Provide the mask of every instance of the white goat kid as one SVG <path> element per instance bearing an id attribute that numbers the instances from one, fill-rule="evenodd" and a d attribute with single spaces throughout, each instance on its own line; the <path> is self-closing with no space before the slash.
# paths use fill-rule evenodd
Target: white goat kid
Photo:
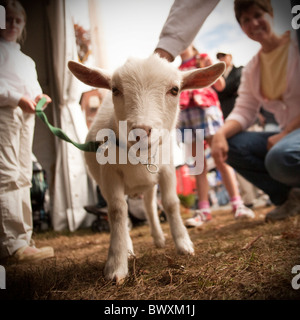
<path id="1" fill-rule="evenodd" d="M 160 248 L 164 247 L 165 239 L 160 224 L 157 211 L 156 192 L 156 185 L 160 186 L 162 198 L 162 204 L 167 217 L 178 254 L 194 254 L 194 249 L 186 228 L 184 226 L 180 214 L 179 200 L 176 191 L 176 180 L 175 169 L 171 160 L 169 164 L 164 164 L 156 157 L 158 172 L 151 174 L 145 165 L 129 163 L 123 164 L 118 161 L 122 142 L 129 148 L 134 143 L 130 141 L 122 141 L 119 126 L 120 121 L 126 121 L 128 133 L 133 129 L 144 129 L 145 135 L 140 140 L 155 142 L 159 145 L 157 154 L 162 151 L 161 139 L 152 137 L 154 129 L 170 132 L 175 128 L 179 109 L 179 91 L 210 86 L 224 73 L 224 63 L 219 63 L 204 69 L 182 72 L 165 60 L 155 54 L 144 60 L 136 59 L 130 59 L 112 75 L 99 69 L 91 69 L 73 61 L 69 61 L 69 69 L 80 80 L 86 84 L 96 87 L 112 90 L 112 100 L 110 95 L 103 104 L 95 118 L 87 137 L 87 141 L 96 141 L 97 133 L 102 129 L 109 129 L 114 132 L 119 143 L 116 149 L 116 163 L 99 165 L 95 153 L 85 153 L 86 163 L 91 174 L 100 188 L 103 195 L 107 202 L 111 236 L 108 257 L 104 271 L 106 278 L 120 282 L 128 273 L 128 254 L 133 254 L 133 249 L 127 223 L 128 215 L 128 209 L 125 195 L 143 194 L 148 220 L 155 245 Z"/>

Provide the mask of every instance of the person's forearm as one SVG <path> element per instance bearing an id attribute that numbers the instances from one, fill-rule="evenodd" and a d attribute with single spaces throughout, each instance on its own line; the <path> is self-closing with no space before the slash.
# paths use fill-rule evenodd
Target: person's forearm
<path id="1" fill-rule="evenodd" d="M 168 53 L 173 59 L 176 57 L 191 44 L 196 36 L 207 17 L 219 2 L 219 0 L 175 0 L 160 36 L 159 42 L 156 47 L 156 49 L 161 49 Z"/>

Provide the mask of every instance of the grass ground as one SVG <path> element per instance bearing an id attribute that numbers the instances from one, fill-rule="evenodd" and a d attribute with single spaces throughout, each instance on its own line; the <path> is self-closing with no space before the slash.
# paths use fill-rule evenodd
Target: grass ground
<path id="1" fill-rule="evenodd" d="M 293 289 L 291 282 L 294 276 L 291 272 L 293 266 L 300 265 L 300 216 L 274 223 L 264 223 L 264 216 L 271 208 L 256 209 L 256 218 L 251 221 L 242 221 L 234 220 L 231 212 L 224 210 L 214 211 L 213 220 L 200 229 L 188 229 L 195 248 L 195 256 L 178 256 L 175 251 L 167 223 L 161 224 L 167 236 L 166 249 L 155 249 L 147 226 L 136 227 L 131 231 L 136 257 L 129 261 L 130 272 L 123 284 L 117 285 L 104 279 L 103 270 L 109 246 L 109 233 L 94 233 L 90 230 L 81 230 L 73 233 L 65 232 L 51 232 L 36 234 L 34 238 L 38 247 L 50 245 L 55 249 L 56 257 L 36 265 L 6 265 L 7 281 L 6 290 L 0 290 L 0 299 L 53 300 L 248 300 L 266 299 L 287 300 L 300 300 L 300 290 Z M 182 216 L 184 220 L 190 216 L 189 212 L 183 211 Z"/>

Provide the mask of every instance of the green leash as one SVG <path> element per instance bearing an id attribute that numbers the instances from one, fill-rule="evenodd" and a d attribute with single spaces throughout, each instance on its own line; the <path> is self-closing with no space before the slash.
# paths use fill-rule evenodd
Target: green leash
<path id="1" fill-rule="evenodd" d="M 46 98 L 42 98 L 38 103 L 36 107 L 36 114 L 47 126 L 54 135 L 63 140 L 72 144 L 77 148 L 82 151 L 87 152 L 92 152 L 96 153 L 98 151 L 99 153 L 99 147 L 103 153 L 108 147 L 107 142 L 101 143 L 102 142 L 91 141 L 84 144 L 80 144 L 73 141 L 59 128 L 52 126 L 49 122 L 47 118 L 47 117 L 43 111 L 43 108 L 47 101 L 47 99 Z M 145 165 L 147 169 L 151 174 L 155 174 L 159 172 L 159 167 L 155 164 L 151 163 L 152 158 L 148 158 L 147 161 L 141 162 L 141 164 Z M 120 144 L 119 141 L 117 139 L 116 144 L 119 148 Z"/>
<path id="2" fill-rule="evenodd" d="M 91 141 L 84 144 L 80 144 L 73 141 L 59 128 L 52 126 L 49 122 L 47 118 L 47 117 L 43 111 L 43 108 L 47 101 L 47 99 L 46 98 L 42 98 L 38 103 L 36 107 L 36 114 L 47 126 L 54 135 L 63 140 L 72 144 L 77 148 L 82 151 L 89 152 L 97 152 L 98 146 L 102 143 Z"/>

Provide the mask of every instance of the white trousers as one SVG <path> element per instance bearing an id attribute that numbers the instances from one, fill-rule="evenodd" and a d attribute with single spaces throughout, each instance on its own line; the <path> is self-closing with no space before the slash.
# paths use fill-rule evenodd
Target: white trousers
<path id="1" fill-rule="evenodd" d="M 32 175 L 32 147 L 35 119 L 34 114 L 26 114 L 18 107 L 14 108 L 10 107 L 0 107 L 0 259 L 12 255 L 15 251 L 24 246 L 32 244 L 31 238 L 33 229 L 32 214 L 30 191 Z"/>

